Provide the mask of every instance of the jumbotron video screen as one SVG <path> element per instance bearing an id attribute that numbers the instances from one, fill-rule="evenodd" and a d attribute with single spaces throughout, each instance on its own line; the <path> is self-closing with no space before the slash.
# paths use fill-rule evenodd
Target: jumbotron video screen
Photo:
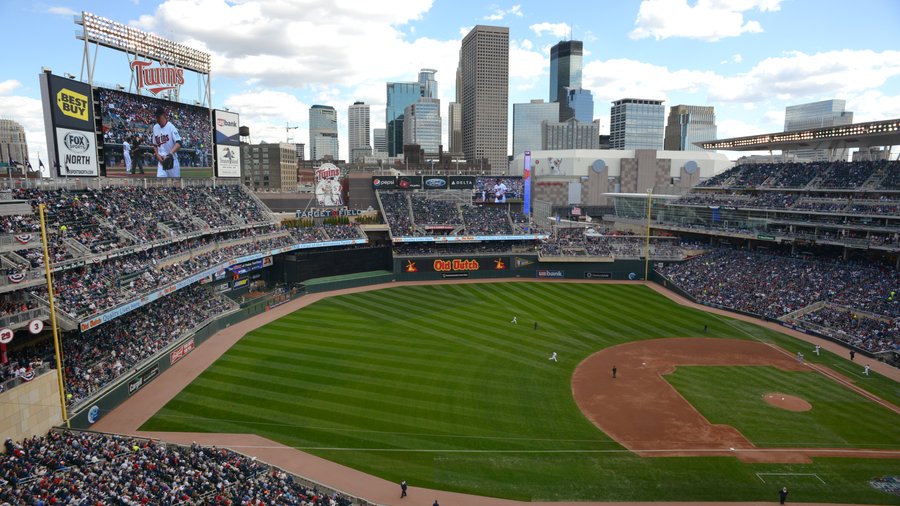
<path id="1" fill-rule="evenodd" d="M 102 128 L 103 156 L 107 177 L 212 177 L 213 149 L 211 133 L 210 110 L 206 108 L 98 87 L 96 97 L 99 102 Z M 165 129 L 169 137 L 180 137 L 181 147 L 176 154 L 179 171 L 158 170 L 159 163 L 155 156 L 153 130 L 155 125 L 159 128 L 159 120 L 155 114 L 161 110 L 166 112 Z"/>

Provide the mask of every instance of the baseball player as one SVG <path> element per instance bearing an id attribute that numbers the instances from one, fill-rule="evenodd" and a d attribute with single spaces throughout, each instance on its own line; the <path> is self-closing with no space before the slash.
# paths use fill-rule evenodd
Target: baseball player
<path id="1" fill-rule="evenodd" d="M 164 108 L 158 107 L 155 112 L 156 122 L 153 127 L 152 132 L 152 141 L 154 148 L 154 153 L 158 163 L 157 178 L 173 177 L 180 177 L 180 165 L 176 153 L 181 147 L 182 140 L 180 135 L 174 125 L 168 122 L 168 115 Z"/>
<path id="2" fill-rule="evenodd" d="M 866 364 L 868 365 L 865 365 L 863 373 L 864 373 L 864 375 L 868 377 L 869 375 L 870 365 Z"/>
<path id="3" fill-rule="evenodd" d="M 820 345 L 816 344 L 814 350 L 815 354 L 818 356 L 820 356 Z"/>
<path id="4" fill-rule="evenodd" d="M 129 141 L 127 137 L 123 142 L 123 156 L 125 164 L 126 172 L 127 174 L 131 174 L 132 172 L 131 143 L 130 145 Z"/>
<path id="5" fill-rule="evenodd" d="M 495 197 L 495 203 L 506 203 L 506 193 L 508 189 L 506 185 L 502 181 L 498 179 L 495 184 L 493 188 L 493 192 Z"/>
<path id="6" fill-rule="evenodd" d="M 517 316 L 514 316 L 512 320 L 511 319 L 511 324 L 517 324 Z"/>
<path id="7" fill-rule="evenodd" d="M 557 352 L 552 352 L 552 354 L 549 358 L 549 360 L 556 362 L 558 362 Z"/>

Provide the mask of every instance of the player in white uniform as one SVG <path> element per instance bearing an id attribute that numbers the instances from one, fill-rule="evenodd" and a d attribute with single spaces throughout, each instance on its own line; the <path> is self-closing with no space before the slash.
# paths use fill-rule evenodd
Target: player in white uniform
<path id="1" fill-rule="evenodd" d="M 864 375 L 868 377 L 869 375 L 870 366 L 867 364 L 864 368 L 864 372 L 863 370 Z"/>
<path id="2" fill-rule="evenodd" d="M 555 362 L 558 362 L 557 353 L 558 352 L 552 352 L 552 354 L 549 359 Z"/>
<path id="3" fill-rule="evenodd" d="M 180 177 L 180 165 L 176 153 L 181 147 L 182 138 L 173 124 L 168 121 L 167 113 L 162 107 L 158 107 L 155 112 L 156 122 L 152 130 L 152 139 L 155 155 L 158 162 L 157 178 L 174 177 Z M 173 164 L 171 169 L 167 170 L 164 169 L 164 161 L 170 154 L 173 158 Z"/>
<path id="4" fill-rule="evenodd" d="M 497 183 L 494 185 L 493 190 L 495 198 L 495 203 L 506 203 L 506 198 L 505 194 L 508 189 L 506 185 L 501 181 L 497 179 Z"/>
<path id="5" fill-rule="evenodd" d="M 512 324 L 517 324 L 517 316 L 514 316 L 514 317 L 511 321 Z"/>
<path id="6" fill-rule="evenodd" d="M 131 174 L 132 172 L 131 146 L 127 138 L 123 142 L 123 156 L 125 164 L 126 173 Z"/>

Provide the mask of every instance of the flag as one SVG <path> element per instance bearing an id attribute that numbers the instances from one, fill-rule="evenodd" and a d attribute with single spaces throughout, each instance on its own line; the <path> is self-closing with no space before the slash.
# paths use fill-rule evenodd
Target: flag
<path id="1" fill-rule="evenodd" d="M 32 165 L 29 160 L 26 159 L 26 166 L 29 171 L 33 171 L 33 169 Z"/>
<path id="2" fill-rule="evenodd" d="M 45 166 L 39 155 L 39 169 L 43 169 Z"/>

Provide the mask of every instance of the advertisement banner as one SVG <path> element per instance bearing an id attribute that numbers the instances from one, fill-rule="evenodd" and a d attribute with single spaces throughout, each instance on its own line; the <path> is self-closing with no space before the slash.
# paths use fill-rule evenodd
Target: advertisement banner
<path id="1" fill-rule="evenodd" d="M 559 270 L 536 270 L 535 273 L 537 278 L 565 278 L 565 271 Z"/>
<path id="2" fill-rule="evenodd" d="M 586 272 L 583 276 L 587 279 L 611 279 L 613 275 L 609 272 Z"/>
<path id="3" fill-rule="evenodd" d="M 372 176 L 372 183 L 373 189 L 378 190 L 390 190 L 398 188 L 398 176 Z"/>
<path id="4" fill-rule="evenodd" d="M 314 173 L 315 181 L 315 194 L 318 206 L 326 207 L 341 206 L 345 205 L 345 201 L 342 186 L 342 177 L 341 169 L 330 163 L 324 163 L 320 167 L 316 168 Z"/>
<path id="5" fill-rule="evenodd" d="M 195 342 L 192 337 L 190 340 L 173 350 L 170 354 L 170 365 L 173 365 L 177 362 L 182 358 L 191 352 L 195 347 Z"/>
<path id="6" fill-rule="evenodd" d="M 429 259 L 425 258 L 407 259 L 402 268 L 403 272 L 409 273 L 422 272 L 440 272 L 445 273 L 460 272 L 483 271 L 496 271 L 508 269 L 508 258 L 504 257 L 483 257 L 481 258 L 437 258 Z"/>
<path id="7" fill-rule="evenodd" d="M 51 113 L 54 127 L 61 127 L 89 132 L 93 132 L 95 128 L 94 121 L 94 114 L 92 104 L 92 90 L 88 84 L 54 75 L 47 75 L 49 88 L 49 102 Z"/>
<path id="8" fill-rule="evenodd" d="M 425 190 L 439 190 L 448 189 L 449 183 L 447 176 L 435 176 L 423 176 L 423 182 Z"/>
<path id="9" fill-rule="evenodd" d="M 81 176 L 91 177 L 99 175 L 99 165 L 97 155 L 96 136 L 93 132 L 76 130 L 64 128 L 56 128 L 57 150 L 57 159 L 60 165 L 59 172 L 60 176 Z"/>
<path id="10" fill-rule="evenodd" d="M 449 176 L 449 189 L 456 190 L 472 190 L 475 186 L 475 176 Z"/>
<path id="11" fill-rule="evenodd" d="M 239 147 L 216 145 L 216 176 L 222 178 L 238 178 L 241 174 L 240 150 Z"/>
<path id="12" fill-rule="evenodd" d="M 224 178 L 235 178 L 241 176 L 241 165 L 239 123 L 239 115 L 230 111 L 214 110 L 214 136 L 216 147 L 215 153 L 216 159 L 216 176 Z"/>
<path id="13" fill-rule="evenodd" d="M 423 188 L 422 176 L 399 176 L 397 183 L 397 187 L 402 190 L 414 190 Z"/>
<path id="14" fill-rule="evenodd" d="M 93 94 L 90 86 L 84 83 L 43 72 L 40 76 L 41 94 L 50 168 L 57 167 L 55 174 L 61 177 L 95 177 L 99 175 L 98 145 L 93 107 Z"/>
<path id="15" fill-rule="evenodd" d="M 129 382 L 128 387 L 128 396 L 132 395 L 142 388 L 145 384 L 155 377 L 159 372 L 159 366 L 157 364 L 144 371 Z"/>
<path id="16" fill-rule="evenodd" d="M 524 154 L 523 181 L 524 189 L 523 204 L 523 213 L 527 215 L 531 212 L 530 206 L 531 194 L 530 188 L 531 184 L 531 151 L 525 151 Z"/>

